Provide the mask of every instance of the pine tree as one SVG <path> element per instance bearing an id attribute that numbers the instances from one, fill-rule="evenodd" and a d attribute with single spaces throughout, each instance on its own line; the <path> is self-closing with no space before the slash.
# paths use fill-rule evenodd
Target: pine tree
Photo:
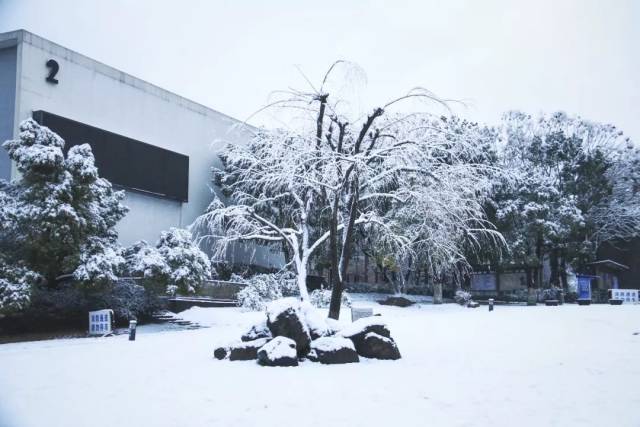
<path id="1" fill-rule="evenodd" d="M 114 190 L 108 181 L 99 177 L 90 146 L 86 144 L 70 148 L 66 157 L 63 150 L 65 143 L 56 133 L 30 119 L 23 122 L 17 139 L 5 142 L 3 146 L 17 167 L 21 177 L 10 183 L 4 183 L 1 188 L 4 197 L 12 200 L 11 206 L 3 210 L 2 218 L 4 226 L 0 238 L 4 243 L 5 258 L 10 262 L 22 261 L 26 267 L 42 276 L 48 288 L 54 289 L 61 275 L 73 275 L 75 279 L 87 284 L 100 284 L 114 280 L 116 272 L 123 261 L 117 245 L 117 234 L 114 228 L 118 221 L 123 218 L 127 210 L 121 203 L 125 192 Z"/>

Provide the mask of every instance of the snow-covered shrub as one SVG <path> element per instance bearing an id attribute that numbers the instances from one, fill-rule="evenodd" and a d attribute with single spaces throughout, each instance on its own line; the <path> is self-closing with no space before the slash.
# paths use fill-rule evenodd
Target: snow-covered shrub
<path id="1" fill-rule="evenodd" d="M 312 291 L 310 295 L 310 301 L 312 305 L 318 308 L 328 308 L 330 304 L 331 300 L 331 290 L 325 289 L 317 289 Z M 351 299 L 348 293 L 346 291 L 342 293 L 341 304 L 347 307 L 351 307 Z"/>
<path id="2" fill-rule="evenodd" d="M 2 145 L 18 169 L 19 178 L 11 182 L 0 181 L 0 310 L 4 312 L 21 311 L 26 316 L 46 316 L 68 319 L 81 313 L 85 316 L 87 308 L 92 308 L 95 301 L 108 297 L 122 264 L 115 226 L 128 210 L 121 204 L 125 192 L 115 191 L 108 181 L 99 177 L 91 147 L 87 144 L 71 147 L 65 156 L 63 140 L 53 132 L 32 120 L 26 120 L 20 124 L 18 137 Z"/>
<path id="3" fill-rule="evenodd" d="M 73 274 L 74 279 L 81 283 L 96 285 L 102 285 L 114 283 L 118 280 L 118 272 L 122 269 L 124 262 L 120 249 L 111 244 L 106 243 L 98 238 L 90 238 L 87 244 L 83 245 L 79 258 L 80 263 Z"/>
<path id="4" fill-rule="evenodd" d="M 457 290 L 454 297 L 456 303 L 465 306 L 472 300 L 472 296 L 469 292 L 462 290 Z"/>
<path id="5" fill-rule="evenodd" d="M 168 294 L 172 295 L 178 292 L 185 293 L 194 293 L 202 284 L 206 280 L 210 279 L 213 272 L 209 257 L 201 250 L 193 240 L 191 233 L 187 230 L 175 228 L 172 228 L 168 231 L 163 231 L 158 242 L 157 247 L 158 253 L 162 256 L 168 267 L 167 287 L 166 290 Z"/>
<path id="6" fill-rule="evenodd" d="M 104 306 L 113 309 L 116 317 L 122 319 L 133 319 L 145 314 L 151 314 L 156 305 L 154 299 L 150 299 L 144 287 L 138 284 L 133 280 L 120 280 L 115 283 L 110 291 L 105 294 L 104 302 Z"/>
<path id="7" fill-rule="evenodd" d="M 57 277 L 73 273 L 84 284 L 92 284 L 94 279 L 103 282 L 113 280 L 115 276 L 112 262 L 118 249 L 115 226 L 128 210 L 120 203 L 124 197 L 124 192 L 114 190 L 108 181 L 99 177 L 91 147 L 87 144 L 71 147 L 66 156 L 63 150 L 65 143 L 56 133 L 30 119 L 21 123 L 17 139 L 6 141 L 3 145 L 20 173 L 20 179 L 3 185 L 3 192 L 12 196 L 10 216 L 3 214 L 3 226 L 0 230 L 1 235 L 8 229 L 12 234 L 9 250 L 4 254 L 11 254 L 10 262 L 22 262 L 26 267 L 42 276 L 49 287 L 57 287 Z M 0 241 L 7 241 L 4 237 L 0 236 Z"/>
<path id="8" fill-rule="evenodd" d="M 539 297 L 539 299 L 543 302 L 549 300 L 555 300 L 559 299 L 559 293 L 560 289 L 555 287 L 551 287 L 551 288 L 544 289 L 540 292 Z"/>
<path id="9" fill-rule="evenodd" d="M 130 277 L 141 278 L 145 288 L 151 293 L 156 294 L 165 294 L 166 290 L 170 269 L 165 260 L 156 247 L 149 245 L 146 241 L 142 240 L 135 243 L 123 251 L 123 255 L 125 260 L 125 275 Z"/>
<path id="10" fill-rule="evenodd" d="M 289 272 L 284 273 L 262 274 L 255 275 L 248 279 L 244 279 L 236 275 L 232 275 L 231 280 L 237 282 L 246 284 L 246 286 L 238 292 L 237 297 L 239 306 L 249 310 L 260 311 L 265 309 L 266 305 L 270 302 L 285 297 L 297 295 L 297 288 L 293 274 Z"/>
<path id="11" fill-rule="evenodd" d="M 23 267 L 17 266 L 10 266 L 0 259 L 0 315 L 22 310 L 30 304 L 31 287 L 41 278 L 37 274 Z"/>

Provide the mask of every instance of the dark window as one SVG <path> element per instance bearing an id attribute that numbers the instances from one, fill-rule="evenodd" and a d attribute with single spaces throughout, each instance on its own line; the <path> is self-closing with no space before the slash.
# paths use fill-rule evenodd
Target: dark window
<path id="1" fill-rule="evenodd" d="M 188 183 L 189 161 L 188 156 L 164 149 L 43 111 L 37 111 L 32 114 L 37 122 L 48 127 L 59 135 L 66 141 L 65 152 L 72 146 L 88 143 L 92 148 L 100 175 L 110 181 L 115 185 L 129 189 L 184 202 L 188 202 Z"/>

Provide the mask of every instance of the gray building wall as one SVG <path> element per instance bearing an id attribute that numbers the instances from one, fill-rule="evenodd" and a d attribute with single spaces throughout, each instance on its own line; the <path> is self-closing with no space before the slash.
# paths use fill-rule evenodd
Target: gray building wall
<path id="1" fill-rule="evenodd" d="M 13 70 L 17 70 L 15 115 L 1 114 L 2 118 L 13 116 L 13 136 L 17 133 L 19 122 L 31 117 L 34 111 L 42 110 L 159 147 L 189 156 L 189 189 L 186 203 L 128 190 L 124 202 L 131 210 L 117 227 L 121 244 L 128 245 L 143 238 L 153 244 L 158 238 L 160 231 L 173 227 L 187 227 L 204 211 L 212 199 L 211 178 L 211 167 L 219 162 L 216 154 L 226 143 L 245 144 L 249 137 L 249 129 L 237 127 L 240 122 L 223 114 L 172 93 L 25 31 L 0 34 L 0 45 L 12 39 L 17 40 L 17 63 Z M 267 267 L 280 265 L 280 256 L 274 257 L 263 248 L 252 247 L 236 251 L 235 262 L 251 262 Z M 49 71 L 45 64 L 51 58 L 59 63 L 58 84 L 52 84 L 45 81 Z M 133 168 L 142 166 L 131 164 Z"/>
<path id="2" fill-rule="evenodd" d="M 17 46 L 10 46 L 8 47 L 0 48 L 0 146 L 4 141 L 13 138 L 16 88 Z M 10 180 L 11 175 L 11 162 L 5 150 L 0 148 L 0 179 Z"/>

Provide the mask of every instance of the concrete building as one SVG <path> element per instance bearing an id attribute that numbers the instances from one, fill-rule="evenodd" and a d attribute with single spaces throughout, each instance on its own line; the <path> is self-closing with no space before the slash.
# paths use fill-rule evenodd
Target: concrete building
<path id="1" fill-rule="evenodd" d="M 216 153 L 226 142 L 244 144 L 248 138 L 248 130 L 239 130 L 235 119 L 146 82 L 23 30 L 0 34 L 0 142 L 16 137 L 20 122 L 28 118 L 33 118 L 60 134 L 66 141 L 66 148 L 86 142 L 92 146 L 100 175 L 126 191 L 125 203 L 131 210 L 118 226 L 121 243 L 126 245 L 141 239 L 155 243 L 160 231 L 172 227 L 187 227 L 211 202 L 211 167 L 218 162 Z M 0 150 L 0 179 L 15 179 L 17 171 L 4 150 Z M 271 263 L 265 258 L 257 263 L 268 267 Z"/>

